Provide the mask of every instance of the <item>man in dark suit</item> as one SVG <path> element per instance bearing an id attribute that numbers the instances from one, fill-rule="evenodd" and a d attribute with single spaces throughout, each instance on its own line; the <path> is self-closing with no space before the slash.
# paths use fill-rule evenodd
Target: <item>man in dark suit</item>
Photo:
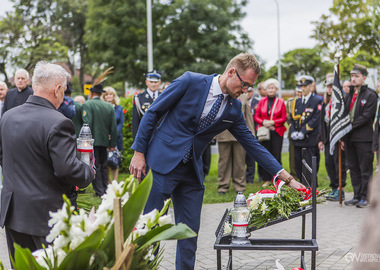
<path id="1" fill-rule="evenodd" d="M 131 148 L 135 151 L 130 166 L 130 172 L 140 179 L 145 170 L 147 162 L 153 173 L 153 185 L 144 211 L 149 212 L 155 209 L 161 209 L 165 199 L 172 197 L 176 223 L 183 222 L 196 232 L 199 232 L 201 209 L 204 191 L 204 180 L 201 155 L 211 139 L 221 132 L 227 129 L 231 132 L 251 156 L 272 175 L 277 175 L 291 186 L 297 188 L 302 186 L 289 175 L 266 149 L 260 145 L 246 125 L 241 108 L 241 103 L 236 99 L 250 87 L 254 84 L 260 72 L 260 67 L 255 57 L 250 54 L 240 54 L 232 59 L 222 75 L 206 75 L 190 72 L 185 73 L 171 83 L 146 112 L 140 124 L 134 143 Z M 178 241 L 177 248 L 176 269 L 194 269 L 195 255 L 197 245 L 197 237 Z M 159 127 L 155 130 L 158 119 L 167 114 Z"/>
<path id="2" fill-rule="evenodd" d="M 3 167 L 4 183 L 1 196 L 0 226 L 5 227 L 8 247 L 13 258 L 14 252 L 13 242 L 33 251 L 47 244 L 45 238 L 50 230 L 48 223 L 50 211 L 56 211 L 63 206 L 63 194 L 69 195 L 77 187 L 86 187 L 94 178 L 94 170 L 89 166 L 76 158 L 76 143 L 74 127 L 71 121 L 56 110 L 62 102 L 66 85 L 66 80 L 70 76 L 61 66 L 39 61 L 35 67 L 33 81 L 34 94 L 22 105 L 7 111 L 3 116 L 0 123 L 0 163 Z"/>
<path id="3" fill-rule="evenodd" d="M 97 196 L 102 196 L 106 191 L 108 183 L 107 164 L 107 147 L 109 151 L 114 151 L 117 143 L 117 127 L 114 109 L 111 104 L 100 99 L 101 94 L 104 92 L 102 83 L 95 85 L 90 89 L 90 100 L 86 101 L 82 106 L 83 112 L 83 123 L 89 124 L 94 140 L 94 151 L 96 172 L 96 176 L 93 185 L 94 190 Z"/>
<path id="4" fill-rule="evenodd" d="M 14 107 L 18 106 L 24 103 L 25 103 L 29 96 L 33 94 L 33 92 L 32 88 L 28 86 L 29 82 L 29 74 L 27 70 L 23 69 L 19 69 L 15 72 L 15 76 L 14 79 L 16 87 L 9 90 L 5 99 L 2 110 L 2 114 Z"/>
<path id="5" fill-rule="evenodd" d="M 299 78 L 299 83 L 302 93 L 302 98 L 293 100 L 291 109 L 290 122 L 290 129 L 289 127 L 290 136 L 294 146 L 294 155 L 296 171 L 298 179 L 300 179 L 303 184 L 311 186 L 311 183 L 306 182 L 307 179 L 311 179 L 306 171 L 306 179 L 302 177 L 302 159 L 303 157 L 311 167 L 312 156 L 317 156 L 317 151 L 320 151 L 317 147 L 317 139 L 320 129 L 320 117 L 322 106 L 320 98 L 315 95 L 312 95 L 312 82 L 315 80 L 310 76 L 304 75 Z M 306 148 L 305 156 L 302 157 L 302 148 Z"/>
<path id="6" fill-rule="evenodd" d="M 372 126 L 376 112 L 377 96 L 374 90 L 366 86 L 365 81 L 368 74 L 366 67 L 358 64 L 354 64 L 351 74 L 351 83 L 350 92 L 345 96 L 346 108 L 349 112 L 352 125 L 352 129 L 345 138 L 344 144 L 346 151 L 346 157 L 348 162 L 348 166 L 350 170 L 351 180 L 354 191 L 354 196 L 351 200 L 345 201 L 345 205 L 350 206 L 356 205 L 359 208 L 364 208 L 368 206 L 367 193 L 368 184 L 372 176 L 373 170 L 373 160 L 374 156 L 372 150 L 373 130 Z"/>
<path id="7" fill-rule="evenodd" d="M 67 118 L 72 119 L 76 115 L 76 111 L 73 99 L 71 98 L 71 94 L 73 91 L 72 87 L 71 87 L 70 83 L 67 83 L 67 87 L 63 101 L 60 106 L 59 105 L 58 111 L 65 115 Z"/>

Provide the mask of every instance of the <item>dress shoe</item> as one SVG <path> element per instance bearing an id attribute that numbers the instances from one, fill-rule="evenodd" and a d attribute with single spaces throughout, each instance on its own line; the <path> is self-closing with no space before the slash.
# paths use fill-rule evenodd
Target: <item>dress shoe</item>
<path id="1" fill-rule="evenodd" d="M 355 206 L 358 208 L 365 208 L 369 206 L 369 202 L 366 200 L 360 200 L 360 202 Z"/>
<path id="2" fill-rule="evenodd" d="M 354 199 L 354 198 L 348 201 L 346 201 L 343 203 L 347 206 L 354 206 L 358 204 L 359 202 L 359 200 L 358 199 Z"/>

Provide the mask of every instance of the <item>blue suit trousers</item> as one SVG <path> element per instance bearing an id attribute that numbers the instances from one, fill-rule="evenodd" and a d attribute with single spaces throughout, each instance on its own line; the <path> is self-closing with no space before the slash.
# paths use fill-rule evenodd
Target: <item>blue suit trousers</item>
<path id="1" fill-rule="evenodd" d="M 175 219 L 176 224 L 181 222 L 189 226 L 194 232 L 199 233 L 201 211 L 204 192 L 204 186 L 200 184 L 193 167 L 192 161 L 185 164 L 181 162 L 169 173 L 165 175 L 153 171 L 153 185 L 143 213 L 147 213 L 155 209 L 161 210 L 166 199 L 171 198 L 173 203 Z M 197 249 L 197 237 L 178 241 L 177 245 L 176 260 L 176 270 L 183 270 L 194 269 L 196 249 Z"/>

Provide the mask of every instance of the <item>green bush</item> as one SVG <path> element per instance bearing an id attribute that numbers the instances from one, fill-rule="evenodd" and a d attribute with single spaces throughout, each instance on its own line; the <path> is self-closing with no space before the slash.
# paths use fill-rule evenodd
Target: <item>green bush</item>
<path id="1" fill-rule="evenodd" d="M 121 97 L 120 100 L 120 104 L 123 108 L 124 114 L 123 137 L 123 146 L 124 148 L 122 152 L 122 163 L 120 169 L 123 172 L 128 172 L 129 170 L 129 164 L 133 155 L 133 150 L 129 147 L 131 147 L 133 143 L 132 132 L 132 112 L 133 106 L 132 101 L 133 97 L 127 97 L 125 98 Z"/>

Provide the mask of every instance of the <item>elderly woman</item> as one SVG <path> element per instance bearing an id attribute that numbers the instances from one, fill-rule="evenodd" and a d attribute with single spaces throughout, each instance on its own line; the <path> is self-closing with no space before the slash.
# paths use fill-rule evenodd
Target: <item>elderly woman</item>
<path id="1" fill-rule="evenodd" d="M 104 90 L 105 92 L 102 94 L 101 99 L 107 102 L 108 102 L 114 107 L 115 111 L 115 116 L 117 124 L 117 149 L 121 151 L 123 148 L 123 136 L 122 132 L 124 120 L 124 115 L 122 106 L 118 105 L 120 100 L 114 88 L 110 87 L 105 87 Z M 115 169 L 108 167 L 108 179 L 113 179 L 117 180 L 118 178 L 118 173 L 119 169 L 117 166 L 116 169 Z M 110 178 L 110 169 L 112 172 L 113 178 Z"/>
<path id="2" fill-rule="evenodd" d="M 254 118 L 257 128 L 264 127 L 268 129 L 271 137 L 267 140 L 260 142 L 277 160 L 281 165 L 281 153 L 283 140 L 283 136 L 287 128 L 284 125 L 287 119 L 286 109 L 284 100 L 276 97 L 276 93 L 279 88 L 279 82 L 275 79 L 271 78 L 264 82 L 264 87 L 266 90 L 267 96 L 261 99 L 258 104 Z M 270 182 L 272 180 L 270 174 L 267 173 L 263 168 L 259 167 L 259 172 L 265 182 L 262 186 L 267 186 Z"/>

